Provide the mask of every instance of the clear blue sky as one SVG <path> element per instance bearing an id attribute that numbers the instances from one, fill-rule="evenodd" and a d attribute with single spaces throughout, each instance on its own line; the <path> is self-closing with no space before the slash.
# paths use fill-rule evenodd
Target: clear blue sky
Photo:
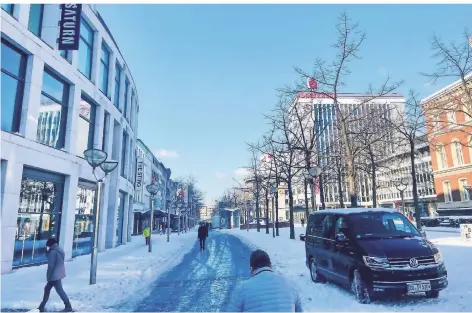
<path id="1" fill-rule="evenodd" d="M 431 57 L 429 39 L 435 33 L 446 40 L 457 39 L 465 27 L 472 29 L 472 6 L 468 5 L 97 5 L 98 9 L 108 25 L 126 60 L 137 85 L 140 107 L 138 136 L 151 150 L 167 150 L 167 157 L 158 157 L 173 171 L 173 178 L 194 174 L 208 200 L 216 198 L 228 187 L 233 186 L 234 169 L 248 164 L 249 156 L 244 142 L 256 140 L 268 129 L 261 113 L 269 112 L 277 99 L 274 89 L 297 80 L 293 65 L 309 70 L 316 57 L 329 59 L 333 52 L 330 46 L 335 39 L 334 25 L 339 14 L 344 11 L 366 31 L 367 37 L 362 49 L 362 59 L 352 64 L 353 73 L 345 92 L 364 92 L 370 83 L 380 83 L 387 73 L 395 80 L 405 79 L 406 84 L 398 91 L 405 94 L 413 88 L 424 97 L 450 82 L 444 81 L 432 86 L 425 85 L 426 79 L 417 73 L 421 71 L 432 71 L 436 62 Z"/>

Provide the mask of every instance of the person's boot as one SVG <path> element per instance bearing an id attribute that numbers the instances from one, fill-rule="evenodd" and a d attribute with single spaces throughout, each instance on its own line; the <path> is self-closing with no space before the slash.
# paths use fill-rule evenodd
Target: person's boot
<path id="1" fill-rule="evenodd" d="M 45 305 L 42 303 L 41 303 L 38 308 L 39 312 L 45 312 Z"/>
<path id="2" fill-rule="evenodd" d="M 71 306 L 70 302 L 66 302 L 68 303 L 65 303 L 65 307 L 63 311 L 62 309 L 62 312 L 73 312 L 73 310 Z"/>

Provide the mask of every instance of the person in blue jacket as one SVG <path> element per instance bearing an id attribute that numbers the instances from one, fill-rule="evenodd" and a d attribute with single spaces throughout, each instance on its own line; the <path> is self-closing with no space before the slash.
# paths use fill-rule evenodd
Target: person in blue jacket
<path id="1" fill-rule="evenodd" d="M 273 272 L 270 259 L 267 253 L 261 250 L 257 250 L 252 253 L 250 258 L 251 278 L 238 286 L 234 292 L 231 300 L 227 308 L 227 312 L 302 312 L 302 305 L 299 293 L 294 284 L 284 277 Z"/>

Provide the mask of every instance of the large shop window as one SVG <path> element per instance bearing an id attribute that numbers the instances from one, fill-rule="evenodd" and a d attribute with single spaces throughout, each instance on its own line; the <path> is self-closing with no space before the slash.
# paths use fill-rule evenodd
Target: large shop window
<path id="1" fill-rule="evenodd" d="M 77 151 L 78 155 L 82 157 L 85 150 L 93 148 L 94 138 L 94 131 L 96 110 L 96 106 L 91 102 L 82 97 L 80 104 L 79 113 L 78 128 Z"/>
<path id="2" fill-rule="evenodd" d="M 14 5 L 15 4 L 1 4 L 2 9 L 11 15 L 13 15 Z"/>
<path id="3" fill-rule="evenodd" d="M 91 253 L 93 246 L 94 218 L 95 184 L 80 181 L 78 186 L 77 193 L 75 213 L 75 220 L 74 235 L 72 251 L 72 257 Z"/>
<path id="4" fill-rule="evenodd" d="M 26 55 L 22 53 L 7 42 L 3 40 L 1 42 L 1 130 L 9 132 L 18 132 L 20 121 L 26 70 Z"/>
<path id="5" fill-rule="evenodd" d="M 37 36 L 40 37 L 41 35 L 42 24 L 44 9 L 44 4 L 31 4 L 30 7 L 30 12 L 28 24 L 28 29 Z"/>
<path id="6" fill-rule="evenodd" d="M 113 102 L 116 108 L 120 109 L 119 102 L 120 91 L 121 73 L 122 72 L 121 68 L 117 62 L 115 65 L 115 78 L 114 97 Z"/>
<path id="7" fill-rule="evenodd" d="M 61 220 L 63 188 L 64 180 L 63 176 L 31 169 L 25 168 L 23 172 L 20 195 L 20 204 L 18 212 L 13 261 L 13 266 L 16 267 L 30 264 L 41 263 L 47 261 L 45 242 L 50 238 L 55 237 L 58 241 Z"/>
<path id="8" fill-rule="evenodd" d="M 64 82 L 53 74 L 45 70 L 43 76 L 43 85 L 41 94 L 40 107 L 37 132 L 37 141 L 41 143 L 57 149 L 60 149 L 64 147 L 66 125 L 69 93 L 69 85 Z"/>
<path id="9" fill-rule="evenodd" d="M 100 85 L 100 89 L 107 97 L 108 95 L 108 86 L 109 68 L 109 64 L 110 54 L 109 50 L 107 46 L 103 41 L 102 44 L 101 51 L 100 66 L 101 76 Z"/>
<path id="10" fill-rule="evenodd" d="M 91 79 L 92 60 L 93 52 L 93 40 L 94 32 L 87 22 L 83 19 L 81 19 L 80 33 L 79 52 L 79 58 L 78 67 L 79 71 L 83 74 L 89 79 Z"/>

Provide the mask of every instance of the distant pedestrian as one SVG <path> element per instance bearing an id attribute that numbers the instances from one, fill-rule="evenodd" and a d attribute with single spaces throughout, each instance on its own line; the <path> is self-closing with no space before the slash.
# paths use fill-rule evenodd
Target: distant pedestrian
<path id="1" fill-rule="evenodd" d="M 208 232 L 206 226 L 202 223 L 201 223 L 198 229 L 198 237 L 200 244 L 200 251 L 204 251 L 205 249 L 205 243 L 206 239 L 208 236 Z"/>
<path id="2" fill-rule="evenodd" d="M 143 237 L 144 235 L 146 245 L 149 245 L 150 243 L 150 229 L 147 225 L 143 231 Z"/>
<path id="3" fill-rule="evenodd" d="M 267 253 L 261 250 L 256 250 L 251 254 L 250 261 L 250 265 L 252 278 L 240 284 L 233 293 L 231 301 L 226 312 L 302 312 L 302 308 L 301 299 L 298 292 L 293 283 L 284 277 L 273 272 L 270 259 Z"/>
<path id="4" fill-rule="evenodd" d="M 301 218 L 301 223 L 303 228 L 305 224 L 305 222 L 304 218 Z"/>
<path id="5" fill-rule="evenodd" d="M 209 236 L 209 223 L 206 223 L 205 227 L 206 226 L 207 239 Z"/>
<path id="6" fill-rule="evenodd" d="M 61 312 L 71 312 L 73 311 L 68 297 L 63 288 L 62 283 L 62 279 L 66 277 L 64 260 L 65 254 L 63 250 L 59 246 L 55 238 L 49 238 L 46 243 L 47 256 L 48 260 L 47 275 L 46 273 L 47 283 L 44 288 L 44 292 L 43 299 L 38 308 L 40 312 L 45 312 L 45 306 L 49 298 L 51 289 L 54 287 L 64 304 L 66 308 Z"/>

